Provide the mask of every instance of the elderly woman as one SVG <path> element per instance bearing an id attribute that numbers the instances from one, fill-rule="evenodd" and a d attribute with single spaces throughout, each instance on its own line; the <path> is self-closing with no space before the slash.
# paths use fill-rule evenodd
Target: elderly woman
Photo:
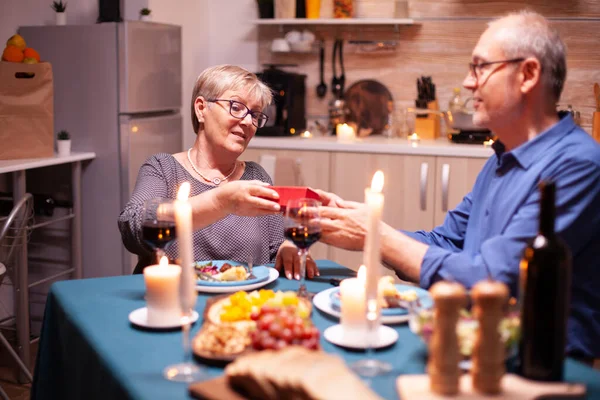
<path id="1" fill-rule="evenodd" d="M 193 211 L 193 239 L 195 260 L 221 260 L 252 261 L 255 265 L 275 262 L 278 269 L 284 268 L 286 277 L 299 279 L 299 261 L 296 248 L 283 238 L 283 218 L 277 201 L 278 193 L 270 188 L 272 181 L 260 164 L 238 160 L 258 129 L 266 124 L 268 118 L 262 111 L 272 100 L 271 90 L 253 74 L 237 66 L 223 65 L 206 69 L 199 75 L 193 90 L 191 105 L 193 129 L 197 136 L 193 148 L 173 155 L 161 153 L 150 157 L 141 168 L 130 200 L 121 213 L 118 222 L 124 244 L 128 250 L 140 257 L 134 273 L 141 273 L 144 267 L 155 262 L 152 250 L 142 239 L 142 222 L 144 201 L 155 198 L 176 198 L 179 186 L 187 180 L 191 185 L 190 201 Z M 306 271 L 308 279 L 318 274 L 314 261 L 308 260 Z M 165 250 L 170 259 L 177 259 L 177 241 Z"/>

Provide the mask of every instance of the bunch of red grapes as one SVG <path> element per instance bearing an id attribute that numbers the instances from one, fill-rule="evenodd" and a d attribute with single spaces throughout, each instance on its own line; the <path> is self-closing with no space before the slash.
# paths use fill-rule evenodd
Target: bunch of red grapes
<path id="1" fill-rule="evenodd" d="M 294 307 L 280 307 L 264 306 L 257 312 L 253 312 L 250 316 L 252 320 L 256 321 L 257 329 L 251 333 L 252 346 L 256 350 L 272 349 L 276 350 L 292 345 L 300 345 L 308 349 L 315 350 L 319 350 L 319 342 L 320 332 L 309 319 L 304 319 L 297 315 Z"/>

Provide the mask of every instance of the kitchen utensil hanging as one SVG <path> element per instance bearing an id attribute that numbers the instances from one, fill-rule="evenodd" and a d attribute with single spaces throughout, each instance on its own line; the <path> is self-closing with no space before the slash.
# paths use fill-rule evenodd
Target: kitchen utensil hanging
<path id="1" fill-rule="evenodd" d="M 324 71 L 325 55 L 325 51 L 324 42 L 320 40 L 320 62 L 319 66 L 320 70 L 320 82 L 316 88 L 317 97 L 320 98 L 326 97 L 325 96 L 327 92 L 327 86 L 324 80 Z"/>
<path id="2" fill-rule="evenodd" d="M 332 93 L 338 98 L 342 98 L 343 96 L 345 81 L 345 74 L 343 62 L 343 40 L 337 38 L 334 42 L 332 54 L 332 67 L 333 71 L 332 86 Z M 341 74 L 338 78 L 336 67 L 336 58 L 339 57 L 340 68 L 341 70 Z"/>

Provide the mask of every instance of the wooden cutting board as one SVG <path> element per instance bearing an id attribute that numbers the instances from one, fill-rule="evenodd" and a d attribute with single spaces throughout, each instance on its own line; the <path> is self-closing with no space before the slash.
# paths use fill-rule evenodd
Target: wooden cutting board
<path id="1" fill-rule="evenodd" d="M 194 398 L 204 400 L 246 400 L 248 399 L 231 388 L 227 383 L 225 376 L 222 376 L 208 380 L 191 384 L 188 389 L 190 395 Z"/>
<path id="2" fill-rule="evenodd" d="M 430 392 L 430 383 L 428 375 L 403 375 L 397 378 L 397 389 L 399 396 L 402 400 L 475 400 L 482 399 L 505 400 L 532 400 L 545 398 L 560 399 L 584 399 L 586 395 L 586 389 L 584 385 L 580 384 L 560 382 L 541 382 L 528 380 L 513 374 L 505 374 L 502 382 L 503 392 L 498 395 L 484 395 L 473 391 L 471 377 L 468 373 L 461 376 L 459 394 L 455 396 L 443 396 Z"/>

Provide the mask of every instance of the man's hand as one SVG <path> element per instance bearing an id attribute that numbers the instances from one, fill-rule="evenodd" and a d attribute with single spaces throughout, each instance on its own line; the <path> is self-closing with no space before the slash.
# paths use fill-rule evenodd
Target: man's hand
<path id="1" fill-rule="evenodd" d="M 318 189 L 311 189 L 314 191 L 320 196 L 320 200 L 323 206 L 345 208 L 341 206 L 344 202 L 344 200 L 340 197 L 333 193 L 328 192 Z"/>
<path id="2" fill-rule="evenodd" d="M 367 209 L 364 204 L 347 201 L 341 201 L 344 208 L 326 207 L 320 207 L 320 212 L 322 232 L 321 242 L 341 248 L 349 250 L 359 250 L 363 249 L 367 230 L 366 226 L 367 222 Z"/>
<path id="3" fill-rule="evenodd" d="M 300 279 L 300 258 L 298 254 L 298 250 L 295 245 L 288 241 L 284 241 L 278 251 L 276 258 L 275 268 L 283 274 L 289 279 Z M 307 255 L 306 266 L 306 278 L 311 279 L 315 276 L 319 276 L 320 274 L 315 262 L 310 255 Z"/>

